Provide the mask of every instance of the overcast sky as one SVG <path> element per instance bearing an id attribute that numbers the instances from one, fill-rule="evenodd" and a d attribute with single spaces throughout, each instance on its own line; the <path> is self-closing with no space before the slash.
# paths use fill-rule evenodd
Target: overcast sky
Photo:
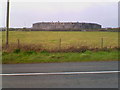
<path id="1" fill-rule="evenodd" d="M 38 22 L 58 22 L 56 21 L 65 22 L 84 22 L 93 23 L 97 23 L 102 25 L 102 27 L 118 27 L 118 3 L 116 2 L 97 2 L 93 1 L 89 2 L 88 1 L 84 2 L 73 2 L 74 0 L 71 2 L 47 2 L 49 1 L 43 2 L 30 0 L 33 2 L 22 2 L 24 1 L 18 2 L 12 1 L 10 4 L 10 27 L 32 27 L 32 24 Z M 6 19 L 5 21 L 6 15 L 6 2 L 2 2 L 2 17 L 0 20 L 2 19 L 2 22 L 0 23 L 0 27 L 5 27 Z"/>

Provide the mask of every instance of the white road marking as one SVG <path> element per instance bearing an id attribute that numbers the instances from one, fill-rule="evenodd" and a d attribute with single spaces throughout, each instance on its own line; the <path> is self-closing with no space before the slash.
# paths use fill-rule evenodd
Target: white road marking
<path id="1" fill-rule="evenodd" d="M 24 76 L 37 75 L 65 75 L 72 74 L 70 75 L 75 74 L 103 74 L 107 73 L 105 74 L 110 73 L 116 73 L 120 72 L 120 71 L 94 71 L 90 72 L 56 72 L 42 73 L 16 73 L 4 74 L 0 74 L 0 76 Z"/>

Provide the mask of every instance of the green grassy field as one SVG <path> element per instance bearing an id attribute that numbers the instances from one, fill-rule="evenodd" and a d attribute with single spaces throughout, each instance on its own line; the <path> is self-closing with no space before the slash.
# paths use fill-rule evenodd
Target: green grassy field
<path id="1" fill-rule="evenodd" d="M 83 53 L 75 53 L 71 52 L 67 53 L 55 53 L 41 52 L 37 53 L 32 51 L 26 52 L 21 52 L 17 53 L 19 52 L 15 53 L 17 52 L 11 53 L 1 53 L 3 54 L 2 61 L 3 64 L 10 64 L 25 63 L 53 63 L 60 62 L 58 63 L 63 62 L 81 62 L 96 61 L 117 61 L 118 59 L 118 51 L 116 50 L 112 51 L 99 51 L 97 52 L 87 51 Z"/>
<path id="2" fill-rule="evenodd" d="M 2 63 L 5 64 L 25 63 L 41 63 L 60 62 L 74 62 L 93 61 L 114 61 L 118 60 L 118 49 L 113 47 L 118 47 L 118 32 L 78 32 L 72 31 L 68 32 L 52 31 L 45 31 L 47 32 L 41 31 L 10 31 L 9 36 L 9 44 L 10 44 L 8 48 L 3 48 L 2 59 Z M 113 49 L 97 49 L 89 50 L 88 47 L 97 48 L 95 47 L 101 48 L 101 38 L 103 38 L 103 46 L 106 47 L 111 48 L 115 48 Z M 6 33 L 4 32 L 0 32 L 0 33 L 2 37 L 3 45 L 5 44 L 5 37 Z M 18 49 L 17 42 L 18 38 L 20 41 L 20 49 Z M 59 51 L 60 42 L 60 38 L 61 40 L 61 52 L 57 51 L 57 47 Z M 71 47 L 67 49 L 66 47 L 70 47 L 68 46 L 73 46 L 71 49 Z M 54 50 L 49 52 L 49 49 L 53 50 L 52 49 Z M 85 47 L 83 46 L 87 46 L 87 48 Z M 44 48 L 43 49 L 43 50 L 40 49 Z"/>
<path id="3" fill-rule="evenodd" d="M 72 31 L 68 32 L 52 31 L 45 31 L 47 32 L 43 31 L 10 31 L 9 38 L 9 42 L 12 43 L 17 43 L 17 39 L 21 40 L 20 41 L 20 44 L 42 44 L 45 48 L 49 48 L 58 47 L 60 42 L 60 38 L 61 40 L 61 47 L 67 47 L 71 45 L 72 46 L 76 46 L 74 47 L 81 46 L 97 47 L 101 47 L 101 38 L 103 38 L 103 43 L 104 47 L 117 47 L 118 45 L 118 32 L 76 32 Z M 5 37 L 6 33 L 4 32 L 2 32 L 2 35 L 3 43 L 5 43 Z"/>

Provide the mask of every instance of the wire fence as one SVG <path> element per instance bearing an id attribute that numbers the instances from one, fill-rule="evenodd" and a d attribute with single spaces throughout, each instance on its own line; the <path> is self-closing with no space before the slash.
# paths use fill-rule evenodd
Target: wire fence
<path id="1" fill-rule="evenodd" d="M 84 49 L 88 50 L 103 49 L 108 48 L 106 49 L 119 48 L 117 45 L 111 46 L 113 45 L 106 46 L 108 45 L 105 45 L 107 41 L 106 39 L 102 37 L 102 39 L 101 37 L 99 41 L 98 42 L 100 43 L 91 43 L 91 45 L 86 43 L 88 42 L 87 41 L 81 42 L 76 42 L 75 44 L 75 42 L 72 44 L 69 43 L 67 44 L 64 43 L 64 39 L 59 38 L 58 40 L 52 40 L 56 42 L 52 43 L 54 42 L 49 42 L 49 45 L 46 45 L 42 43 L 38 44 L 33 44 L 35 43 L 28 44 L 27 42 L 25 43 L 21 42 L 23 41 L 19 39 L 15 39 L 17 40 L 13 42 L 15 43 L 9 43 L 9 45 L 6 45 L 4 41 L 2 39 L 3 47 L 2 45 L 3 50 L 7 50 L 11 51 L 15 49 L 31 50 L 38 51 L 44 50 L 48 50 L 49 52 L 49 50 L 56 51 L 78 51 Z M 93 41 L 88 41 L 91 42 Z M 51 44 L 53 45 L 50 45 Z"/>

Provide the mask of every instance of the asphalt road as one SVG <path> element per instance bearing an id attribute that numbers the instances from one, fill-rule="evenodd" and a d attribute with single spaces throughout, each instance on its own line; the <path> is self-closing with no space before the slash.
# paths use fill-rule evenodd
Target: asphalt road
<path id="1" fill-rule="evenodd" d="M 100 74 L 93 73 L 89 74 L 73 74 L 65 75 L 67 74 L 55 75 L 33 75 L 25 76 L 27 75 L 17 76 L 2 76 L 2 87 L 5 88 L 118 88 L 118 73 L 104 73 Z M 108 62 L 90 62 L 64 63 L 50 63 L 32 64 L 3 64 L 2 68 L 3 72 L 3 74 L 20 73 L 43 73 L 60 72 L 87 72 L 104 71 L 118 71 L 118 62 L 116 61 L 110 61 Z"/>

